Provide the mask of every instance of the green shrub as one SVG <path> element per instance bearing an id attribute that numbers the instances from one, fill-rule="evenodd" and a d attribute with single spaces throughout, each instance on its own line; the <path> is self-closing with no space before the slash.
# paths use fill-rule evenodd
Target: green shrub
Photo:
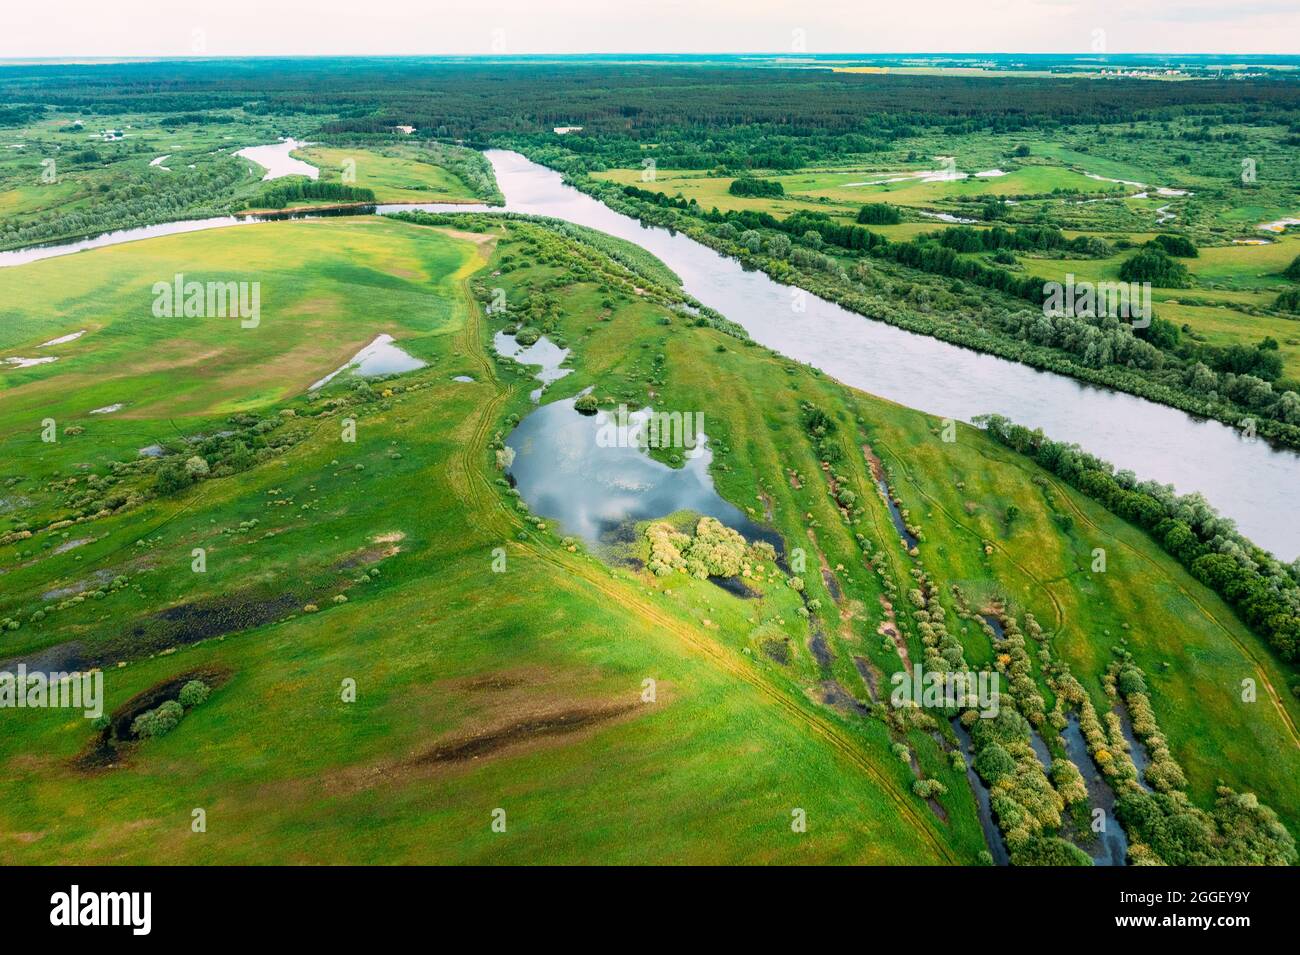
<path id="1" fill-rule="evenodd" d="M 728 190 L 731 195 L 751 197 L 775 197 L 784 196 L 784 190 L 780 181 L 760 179 L 749 175 L 736 179 L 731 183 Z"/>
<path id="2" fill-rule="evenodd" d="M 1119 273 L 1122 280 L 1128 282 L 1148 282 L 1155 286 L 1167 288 L 1186 288 L 1191 286 L 1190 274 L 1185 266 L 1173 260 L 1162 248 L 1148 245 L 1122 264 Z"/>
<path id="3" fill-rule="evenodd" d="M 161 466 L 156 473 L 154 484 L 154 491 L 160 495 L 165 496 L 177 493 L 193 483 L 194 477 L 181 462 L 169 462 Z"/>
<path id="4" fill-rule="evenodd" d="M 141 739 L 150 739 L 163 736 L 177 726 L 184 714 L 182 704 L 175 700 L 168 700 L 155 709 L 147 711 L 136 717 L 132 724 L 131 731 L 134 736 Z"/>
<path id="5" fill-rule="evenodd" d="M 862 206 L 856 218 L 857 223 L 869 225 L 873 224 L 880 225 L 897 224 L 901 222 L 901 215 L 896 207 L 887 203 L 869 203 Z"/>
<path id="6" fill-rule="evenodd" d="M 191 680 L 184 685 L 179 693 L 178 700 L 183 707 L 188 709 L 201 704 L 209 697 L 211 691 L 208 685 L 200 680 Z"/>
<path id="7" fill-rule="evenodd" d="M 1148 244 L 1148 246 L 1157 247 L 1171 256 L 1184 257 L 1198 257 L 1198 250 L 1194 243 L 1185 236 L 1165 234 L 1156 235 Z"/>

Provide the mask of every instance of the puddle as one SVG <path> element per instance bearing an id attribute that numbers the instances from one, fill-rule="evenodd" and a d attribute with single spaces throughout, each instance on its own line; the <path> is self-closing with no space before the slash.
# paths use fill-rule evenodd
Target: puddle
<path id="1" fill-rule="evenodd" d="M 394 340 L 392 336 L 385 333 L 378 336 L 342 366 L 310 386 L 309 391 L 317 390 L 342 373 L 351 369 L 356 376 L 369 377 L 410 371 L 425 367 L 425 362 L 410 355 L 394 344 Z"/>
<path id="2" fill-rule="evenodd" d="M 908 174 L 882 179 L 856 182 L 844 183 L 845 187 L 857 187 L 878 185 L 909 181 L 916 178 L 916 174 Z"/>
<path id="3" fill-rule="evenodd" d="M 1300 219 L 1292 218 L 1283 218 L 1271 222 L 1259 224 L 1258 229 L 1275 233 L 1281 233 L 1285 231 L 1287 227 L 1300 225 Z"/>
<path id="4" fill-rule="evenodd" d="M 47 364 L 58 360 L 56 355 L 36 358 L 10 357 L 3 359 L 3 363 L 11 367 L 26 368 Z"/>
<path id="5" fill-rule="evenodd" d="M 119 410 L 125 405 L 122 403 L 116 403 L 111 405 L 93 409 L 88 413 L 93 414 L 108 414 Z"/>
<path id="6" fill-rule="evenodd" d="M 538 402 L 542 393 L 549 384 L 571 373 L 572 369 L 559 367 L 569 354 L 569 350 L 560 348 L 543 336 L 531 346 L 521 346 L 514 337 L 500 331 L 494 336 L 493 343 L 498 353 L 527 366 L 534 366 L 540 369 L 535 376 L 543 385 L 529 394 L 534 403 Z"/>
<path id="7" fill-rule="evenodd" d="M 1140 189 L 1147 188 L 1146 184 L 1140 182 L 1107 177 L 1092 173 L 1085 173 L 1086 177 L 1098 181 L 1134 186 Z"/>
<path id="8" fill-rule="evenodd" d="M 875 673 L 869 660 L 859 655 L 854 655 L 853 660 L 859 674 L 868 690 L 869 695 L 873 702 L 878 699 L 877 680 Z"/>
<path id="9" fill-rule="evenodd" d="M 938 213 L 925 210 L 916 210 L 920 215 L 937 220 L 955 224 L 975 224 L 980 220 L 958 217 L 948 213 Z"/>
<path id="10" fill-rule="evenodd" d="M 64 542 L 52 549 L 51 554 L 61 554 L 91 542 L 94 538 L 87 537 L 87 538 L 72 539 Z"/>
<path id="11" fill-rule="evenodd" d="M 146 457 L 160 457 L 164 455 L 164 450 L 162 446 L 158 444 L 152 444 L 138 449 L 139 456 Z"/>
<path id="12" fill-rule="evenodd" d="M 853 712 L 860 716 L 866 716 L 870 714 L 870 708 L 847 691 L 838 681 L 831 679 L 820 684 L 819 690 L 821 704 L 847 712 Z"/>
<path id="13" fill-rule="evenodd" d="M 46 341 L 37 346 L 39 348 L 49 347 L 66 343 L 76 340 L 85 334 L 85 329 Z"/>
<path id="14" fill-rule="evenodd" d="M 819 630 L 815 630 L 808 643 L 809 649 L 817 663 L 822 669 L 829 670 L 834 662 L 834 657 L 826 641 L 825 635 Z"/>
<path id="15" fill-rule="evenodd" d="M 473 377 L 466 375 L 457 375 L 451 380 L 462 383 L 471 383 L 475 381 Z"/>
<path id="16" fill-rule="evenodd" d="M 743 599 L 751 599 L 760 595 L 751 589 L 740 576 L 726 577 L 716 577 L 710 576 L 709 581 L 724 590 Z"/>
<path id="17" fill-rule="evenodd" d="M 291 152 L 311 144 L 288 138 L 276 144 L 249 147 L 236 151 L 235 155 L 249 160 L 267 170 L 261 180 L 266 181 L 292 175 L 303 175 L 315 181 L 319 176 L 319 169 L 303 161 L 290 156 Z"/>
<path id="18" fill-rule="evenodd" d="M 996 614 L 981 614 L 982 619 L 994 630 L 995 639 L 999 641 L 1005 639 L 1005 631 L 1001 619 Z"/>
<path id="19" fill-rule="evenodd" d="M 510 473 L 521 496 L 536 515 L 557 521 L 563 529 L 596 547 L 617 543 L 622 529 L 624 541 L 631 539 L 631 524 L 687 511 L 713 517 L 751 541 L 766 540 L 781 552 L 781 541 L 776 534 L 750 521 L 739 509 L 716 494 L 708 469 L 712 458 L 705 435 L 699 433 L 694 450 L 685 451 L 685 465 L 676 469 L 652 459 L 635 438 L 644 413 L 629 414 L 626 427 L 621 427 L 614 414 L 602 411 L 593 416 L 581 415 L 574 409 L 575 399 L 565 399 L 542 406 L 525 417 L 505 441 L 515 454 Z"/>

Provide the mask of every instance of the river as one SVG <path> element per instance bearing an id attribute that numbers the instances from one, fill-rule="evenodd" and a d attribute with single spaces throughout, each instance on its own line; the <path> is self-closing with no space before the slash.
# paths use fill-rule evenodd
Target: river
<path id="1" fill-rule="evenodd" d="M 998 413 L 1059 440 L 1076 442 L 1088 451 L 1144 478 L 1172 484 L 1182 493 L 1198 491 L 1250 539 L 1288 561 L 1300 554 L 1300 510 L 1294 499 L 1300 484 L 1300 454 L 1247 438 L 1219 422 L 1198 420 L 1176 409 L 875 322 L 809 293 L 802 313 L 792 309 L 792 289 L 681 234 L 645 226 L 562 182 L 559 174 L 510 151 L 487 150 L 509 210 L 563 218 L 634 242 L 649 250 L 682 277 L 686 292 L 745 328 L 755 340 L 783 354 L 818 367 L 846 384 L 933 415 L 967 421 L 983 413 Z"/>
<path id="2" fill-rule="evenodd" d="M 793 308 L 794 290 L 681 234 L 641 224 L 562 182 L 561 175 L 508 150 L 487 151 L 509 211 L 550 216 L 589 226 L 643 246 L 680 275 L 687 293 L 744 327 L 756 341 L 790 357 L 818 367 L 848 385 L 938 417 L 969 421 L 979 414 L 998 413 L 1059 440 L 1071 441 L 1139 477 L 1173 485 L 1181 493 L 1198 491 L 1250 539 L 1287 561 L 1300 555 L 1300 509 L 1293 498 L 1300 485 L 1300 454 L 1244 435 L 1218 422 L 1197 419 L 1177 409 L 943 342 L 865 318 L 811 294 L 801 295 L 803 311 Z M 0 267 L 141 238 L 260 221 L 230 216 L 127 230 L 76 242 L 0 253 Z M 409 209 L 436 211 L 486 211 L 485 205 L 377 205 L 380 214 Z"/>

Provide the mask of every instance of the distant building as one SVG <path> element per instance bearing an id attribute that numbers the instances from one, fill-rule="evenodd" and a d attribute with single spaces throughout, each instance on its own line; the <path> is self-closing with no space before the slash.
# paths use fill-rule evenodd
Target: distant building
<path id="1" fill-rule="evenodd" d="M 393 128 L 398 131 L 404 134 L 409 135 L 414 134 L 416 127 L 409 125 L 398 125 Z"/>
<path id="2" fill-rule="evenodd" d="M 105 141 L 112 141 L 119 140 L 124 138 L 124 133 L 120 130 L 110 129 L 108 130 L 103 130 L 101 138 Z"/>
<path id="3" fill-rule="evenodd" d="M 579 126 L 559 126 L 554 128 L 554 132 L 557 134 L 562 135 L 574 132 L 580 131 L 585 127 Z"/>

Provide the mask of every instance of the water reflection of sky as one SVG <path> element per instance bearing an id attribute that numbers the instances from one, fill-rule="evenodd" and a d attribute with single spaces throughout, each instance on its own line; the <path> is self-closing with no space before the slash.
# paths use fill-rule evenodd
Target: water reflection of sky
<path id="1" fill-rule="evenodd" d="M 534 375 L 543 385 L 530 393 L 530 397 L 534 402 L 538 402 L 542 393 L 547 385 L 571 373 L 572 369 L 559 367 L 569 354 L 569 350 L 561 348 L 542 335 L 533 345 L 525 347 L 519 344 L 515 338 L 503 330 L 496 333 L 493 340 L 494 346 L 499 354 L 513 359 L 521 364 L 538 369 Z"/>
<path id="2" fill-rule="evenodd" d="M 639 447 L 633 431 L 637 426 L 635 417 L 624 429 L 604 411 L 589 417 L 575 412 L 573 398 L 547 404 L 525 417 L 506 442 L 516 452 L 511 471 L 522 497 L 536 515 L 557 521 L 565 533 L 581 537 L 592 545 L 611 542 L 619 526 L 687 510 L 714 517 L 752 539 L 770 536 L 717 494 L 709 474 L 711 452 L 702 438 L 694 451 L 685 452 L 685 466 L 674 469 L 653 459 Z"/>

